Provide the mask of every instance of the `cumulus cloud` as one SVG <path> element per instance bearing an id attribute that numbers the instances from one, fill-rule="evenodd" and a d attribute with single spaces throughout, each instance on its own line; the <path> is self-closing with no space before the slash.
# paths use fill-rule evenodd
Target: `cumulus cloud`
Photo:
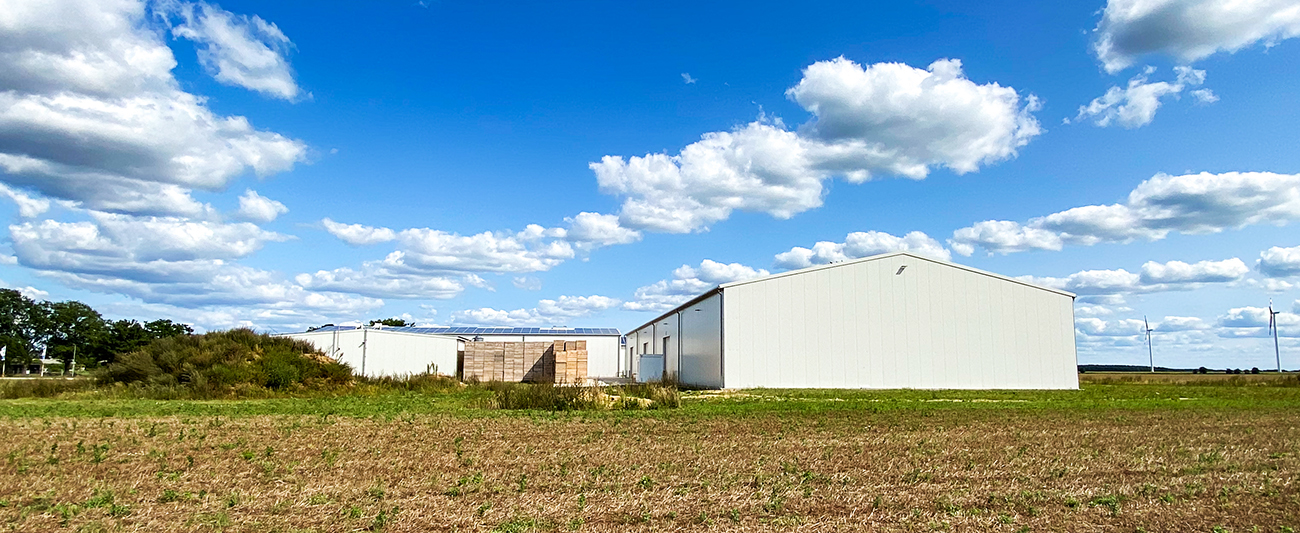
<path id="1" fill-rule="evenodd" d="M 184 92 L 171 73 L 177 62 L 163 39 L 147 26 L 148 13 L 142 1 L 57 0 L 6 4 L 0 27 L 0 167 L 0 180 L 53 198 L 74 201 L 89 209 L 132 214 L 206 216 L 211 209 L 190 197 L 190 189 L 219 191 L 250 171 L 262 176 L 284 171 L 305 158 L 306 145 L 279 134 L 255 129 L 245 117 L 213 114 L 202 97 Z"/>
<path id="2" fill-rule="evenodd" d="M 517 276 L 512 278 L 512 284 L 517 288 L 524 290 L 534 291 L 541 290 L 542 286 L 542 279 L 532 276 Z"/>
<path id="3" fill-rule="evenodd" d="M 1152 121 L 1161 104 L 1161 99 L 1167 96 L 1177 98 L 1185 89 L 1202 84 L 1205 79 L 1205 71 L 1180 66 L 1175 68 L 1177 75 L 1176 81 L 1149 82 L 1147 77 L 1155 71 L 1154 67 L 1149 67 L 1141 74 L 1132 78 L 1124 88 L 1113 86 L 1101 97 L 1095 99 L 1087 105 L 1079 108 L 1076 120 L 1090 120 L 1099 127 L 1106 127 L 1115 124 L 1131 129 L 1147 125 Z M 1193 91 L 1193 95 L 1200 103 L 1211 103 L 1219 99 L 1209 89 Z"/>
<path id="4" fill-rule="evenodd" d="M 468 236 L 426 228 L 413 228 L 400 231 L 356 225 L 339 224 L 326 219 L 324 223 L 328 231 L 353 245 L 395 240 L 398 248 L 380 260 L 365 261 L 358 270 L 346 267 L 302 274 L 295 278 L 304 286 L 318 290 L 346 292 L 378 297 L 401 298 L 450 298 L 462 293 L 466 285 L 490 289 L 491 285 L 477 274 L 486 273 L 521 274 L 548 270 L 575 257 L 575 246 L 565 239 L 569 232 L 561 228 L 547 228 L 532 224 L 519 232 L 484 232 Z"/>
<path id="5" fill-rule="evenodd" d="M 375 227 L 358 224 L 346 224 L 337 222 L 325 217 L 321 222 L 329 233 L 350 245 L 357 246 L 368 245 L 395 240 L 397 235 L 392 229 L 381 227 Z"/>
<path id="6" fill-rule="evenodd" d="M 1126 337 L 1144 334 L 1146 324 L 1143 320 L 1133 319 L 1123 319 L 1108 321 L 1097 318 L 1078 318 L 1075 322 L 1076 329 L 1081 335 L 1091 337 L 1115 337 L 1119 336 Z"/>
<path id="7" fill-rule="evenodd" d="M 1300 35 L 1300 11 L 1292 0 L 1223 1 L 1219 0 L 1109 0 L 1096 31 L 1094 50 L 1108 72 L 1115 73 L 1134 64 L 1139 56 L 1156 53 L 1168 55 L 1183 63 L 1189 63 L 1222 51 L 1232 53 L 1261 42 L 1266 46 Z"/>
<path id="8" fill-rule="evenodd" d="M 1260 253 L 1260 257 L 1256 263 L 1258 270 L 1266 276 L 1277 278 L 1300 276 L 1300 246 L 1286 248 L 1274 246 Z"/>
<path id="9" fill-rule="evenodd" d="M 1152 261 L 1143 264 L 1138 274 L 1123 269 L 1111 270 L 1087 270 L 1078 272 L 1063 278 L 1026 276 L 1020 279 L 1033 283 L 1069 291 L 1081 295 L 1114 295 L 1185 290 L 1190 290 L 1209 284 L 1236 282 L 1242 280 L 1250 269 L 1244 262 L 1236 258 L 1219 261 L 1202 261 L 1191 264 L 1179 261 L 1160 263 Z"/>
<path id="10" fill-rule="evenodd" d="M 298 274 L 294 280 L 304 288 L 316 291 L 330 291 L 356 294 L 376 298 L 417 299 L 450 299 L 462 293 L 468 283 L 464 276 L 427 274 L 407 268 L 400 260 L 400 256 L 391 256 L 387 260 L 366 262 L 360 270 L 343 268 Z"/>
<path id="11" fill-rule="evenodd" d="M 1164 319 L 1157 323 L 1152 325 L 1153 329 L 1162 332 L 1187 331 L 1197 331 L 1210 329 L 1213 325 L 1198 317 L 1165 316 Z"/>
<path id="12" fill-rule="evenodd" d="M 856 184 L 868 180 L 878 173 L 922 179 L 935 167 L 946 167 L 958 173 L 974 172 L 981 166 L 1014 157 L 1018 149 L 1042 131 L 1032 113 L 1039 105 L 1033 96 L 1022 99 L 1015 89 L 992 83 L 980 85 L 966 78 L 958 60 L 940 59 L 924 70 L 893 62 L 863 66 L 843 58 L 815 63 L 805 69 L 803 79 L 785 94 L 814 116 L 795 131 L 787 130 L 781 121 L 763 118 L 730 131 L 707 133 L 675 155 L 663 153 L 629 157 L 607 156 L 592 164 L 601 191 L 624 199 L 619 215 L 621 224 L 632 229 L 680 233 L 703 230 L 737 210 L 767 213 L 782 219 L 822 205 L 824 180 L 838 176 Z"/>
<path id="13" fill-rule="evenodd" d="M 568 325 L 571 320 L 590 316 L 598 312 L 618 306 L 620 300 L 598 295 L 588 296 L 561 296 L 556 300 L 544 299 L 539 301 L 537 307 L 528 309 L 504 310 L 489 308 L 483 308 L 458 311 L 452 314 L 452 321 L 459 324 L 513 326 Z"/>
<path id="14" fill-rule="evenodd" d="M 190 40 L 199 45 L 198 54 L 200 62 L 208 73 L 223 84 L 241 87 L 286 100 L 295 100 L 300 94 L 300 89 L 294 80 L 287 56 L 292 44 L 289 38 L 273 23 L 268 22 L 257 16 L 238 15 L 203 2 L 195 4 L 187 3 L 163 2 L 181 22 L 170 29 L 173 35 Z"/>
<path id="15" fill-rule="evenodd" d="M 239 197 L 239 208 L 237 215 L 241 218 L 251 221 L 265 223 L 270 222 L 289 211 L 283 203 L 264 197 L 249 188 L 244 194 Z"/>
<path id="16" fill-rule="evenodd" d="M 671 309 L 720 284 L 765 276 L 770 274 L 767 270 L 754 268 L 738 263 L 727 264 L 705 259 L 696 267 L 684 265 L 674 270 L 672 279 L 661 280 L 653 284 L 638 288 L 632 301 L 625 302 L 622 306 L 624 310 L 661 312 Z"/>
<path id="17" fill-rule="evenodd" d="M 794 247 L 789 251 L 777 254 L 775 258 L 775 267 L 785 269 L 795 269 L 893 252 L 907 251 L 944 260 L 951 260 L 951 253 L 942 244 L 922 232 L 914 231 L 900 237 L 877 231 L 849 233 L 842 243 L 823 241 L 815 243 L 812 248 Z"/>
<path id="18" fill-rule="evenodd" d="M 372 309 L 383 304 L 381 300 L 336 294 L 313 293 L 270 272 L 240 265 L 231 261 L 252 254 L 269 242 L 287 239 L 282 235 L 260 229 L 252 223 L 229 224 L 164 217 L 140 217 L 91 211 L 89 221 L 67 222 L 48 220 L 11 225 L 9 229 L 18 263 L 65 285 L 86 290 L 130 296 L 144 302 L 184 307 L 225 306 L 248 306 L 252 309 L 296 307 L 318 310 Z"/>
<path id="19" fill-rule="evenodd" d="M 48 211 L 50 207 L 50 203 L 47 199 L 33 197 L 0 183 L 0 195 L 8 198 L 14 202 L 18 207 L 20 216 L 26 218 L 34 218 Z"/>
<path id="20" fill-rule="evenodd" d="M 30 286 L 17 287 L 2 280 L 0 280 L 0 287 L 9 288 L 9 289 L 18 291 L 22 295 L 34 300 L 43 300 L 48 298 L 49 292 Z"/>
<path id="21" fill-rule="evenodd" d="M 545 271 L 575 256 L 573 248 L 568 242 L 557 239 L 547 239 L 547 229 L 531 224 L 525 231 L 512 234 L 507 232 L 484 232 L 468 236 L 426 228 L 414 228 L 401 231 L 397 236 L 402 248 L 398 253 L 403 264 L 412 267 L 434 272 L 494 272 L 517 273 Z"/>
<path id="22" fill-rule="evenodd" d="M 427 228 L 411 228 L 399 231 L 387 228 L 338 223 L 327 218 L 321 221 L 328 232 L 351 245 L 365 245 L 395 240 L 397 248 L 383 259 L 363 262 L 360 269 L 344 268 L 301 275 L 299 283 L 324 290 L 333 290 L 393 298 L 449 298 L 461 293 L 466 285 L 492 290 L 491 284 L 477 275 L 484 273 L 522 274 L 546 271 L 564 262 L 601 247 L 636 242 L 642 233 L 620 226 L 618 216 L 586 212 L 565 219 L 568 227 L 546 227 L 531 223 L 519 232 L 484 232 L 468 235 Z M 540 280 L 523 276 L 515 278 L 515 286 L 523 288 L 540 287 Z"/>
<path id="23" fill-rule="evenodd" d="M 1217 318 L 1216 325 L 1220 327 L 1219 335 L 1225 337 L 1266 337 L 1271 336 L 1269 329 L 1269 309 L 1265 307 L 1248 307 L 1243 307 L 1230 309 L 1227 313 Z M 1278 335 L 1282 337 L 1300 337 L 1300 316 L 1294 313 L 1280 312 L 1275 318 L 1278 330 Z"/>
<path id="24" fill-rule="evenodd" d="M 984 221 L 956 231 L 949 243 L 953 250 L 962 255 L 970 255 L 978 246 L 990 253 L 1008 253 L 1029 250 L 1059 250 L 1065 245 L 1085 245 L 1161 240 L 1174 231 L 1191 234 L 1215 233 L 1257 224 L 1284 224 L 1300 217 L 1300 175 L 1229 172 L 1220 174 L 1203 173 L 1178 176 L 1159 174 L 1139 184 L 1123 203 L 1079 207 L 1033 219 L 1023 224 L 1012 221 Z"/>
<path id="25" fill-rule="evenodd" d="M 577 215 L 564 220 L 570 225 L 564 236 L 568 241 L 583 250 L 619 244 L 626 244 L 639 241 L 641 237 L 641 232 L 621 226 L 618 215 L 612 215 L 588 212 L 582 212 Z"/>

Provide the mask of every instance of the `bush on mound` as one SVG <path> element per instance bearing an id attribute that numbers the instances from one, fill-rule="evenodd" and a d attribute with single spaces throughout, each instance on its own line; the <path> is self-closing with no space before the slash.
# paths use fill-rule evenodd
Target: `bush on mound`
<path id="1" fill-rule="evenodd" d="M 248 328 L 158 339 L 135 351 L 120 355 L 100 376 L 103 381 L 167 388 L 187 388 L 199 394 L 214 395 L 237 392 L 253 388 L 280 390 L 295 388 L 324 388 L 349 383 L 352 379 L 351 367 L 327 357 L 308 342 L 256 333 Z"/>

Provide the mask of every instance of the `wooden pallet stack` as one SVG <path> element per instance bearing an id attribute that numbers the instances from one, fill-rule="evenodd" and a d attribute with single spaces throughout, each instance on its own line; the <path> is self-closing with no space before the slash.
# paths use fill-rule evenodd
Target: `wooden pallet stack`
<path id="1" fill-rule="evenodd" d="M 465 343 L 463 366 L 465 379 L 476 378 L 481 381 L 531 382 L 554 383 L 578 383 L 587 379 L 588 355 L 585 341 L 521 342 L 492 342 L 476 341 Z"/>
<path id="2" fill-rule="evenodd" d="M 548 371 L 547 365 L 551 361 L 547 356 L 550 343 L 536 342 L 523 342 L 525 372 L 521 380 L 527 382 L 553 382 L 553 363 Z"/>

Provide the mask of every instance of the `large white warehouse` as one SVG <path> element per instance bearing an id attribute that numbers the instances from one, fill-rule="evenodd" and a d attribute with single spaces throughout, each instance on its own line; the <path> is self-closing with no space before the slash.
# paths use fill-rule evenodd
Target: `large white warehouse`
<path id="1" fill-rule="evenodd" d="M 1073 389 L 1078 387 L 1072 294 L 945 261 L 900 252 L 802 269 L 745 281 L 724 284 L 629 332 L 623 362 L 639 380 L 653 380 L 655 371 L 689 386 L 708 388 L 911 388 L 934 389 Z"/>

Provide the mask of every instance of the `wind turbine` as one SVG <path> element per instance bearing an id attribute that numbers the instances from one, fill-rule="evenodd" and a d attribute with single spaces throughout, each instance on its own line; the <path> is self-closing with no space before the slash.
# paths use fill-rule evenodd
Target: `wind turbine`
<path id="1" fill-rule="evenodd" d="M 1280 363 L 1280 351 L 1278 343 L 1278 327 L 1276 317 L 1280 312 L 1273 309 L 1272 299 L 1270 297 L 1269 310 L 1269 328 L 1275 340 L 1275 356 L 1277 364 L 1277 370 L 1280 374 L 1282 371 Z"/>
<path id="2" fill-rule="evenodd" d="M 1153 329 L 1149 327 L 1149 324 L 1145 315 L 1144 316 L 1144 332 L 1145 332 L 1148 344 L 1150 369 L 1151 373 L 1155 373 L 1153 358 L 1152 339 L 1151 334 Z"/>

